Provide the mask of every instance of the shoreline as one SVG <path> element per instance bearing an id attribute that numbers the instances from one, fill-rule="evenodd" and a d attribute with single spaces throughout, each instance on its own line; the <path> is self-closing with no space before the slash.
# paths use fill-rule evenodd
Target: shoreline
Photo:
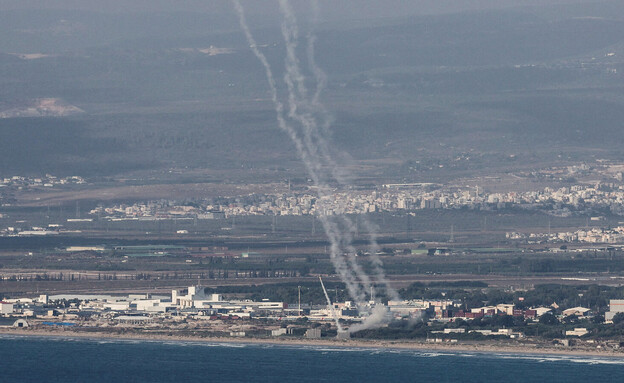
<path id="1" fill-rule="evenodd" d="M 316 339 L 260 338 L 205 337 L 174 335 L 133 333 L 117 334 L 102 332 L 59 331 L 43 330 L 0 329 L 0 340 L 3 336 L 10 335 L 28 337 L 77 338 L 90 339 L 131 340 L 141 340 L 161 342 L 172 341 L 229 344 L 238 344 L 292 346 L 324 346 L 340 348 L 380 349 L 391 350 L 440 351 L 455 353 L 467 352 L 472 353 L 495 354 L 556 355 L 563 356 L 587 356 L 624 359 L 624 351 L 605 349 L 582 349 L 555 347 L 542 347 L 527 345 L 515 345 L 477 342 L 473 343 L 428 343 L 417 341 L 359 340 Z"/>

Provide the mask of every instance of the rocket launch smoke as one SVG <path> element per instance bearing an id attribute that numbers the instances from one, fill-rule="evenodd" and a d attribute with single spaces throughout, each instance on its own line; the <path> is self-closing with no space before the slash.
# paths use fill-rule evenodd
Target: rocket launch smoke
<path id="1" fill-rule="evenodd" d="M 317 191 L 318 199 L 316 205 L 319 219 L 330 243 L 330 259 L 353 301 L 361 308 L 366 304 L 366 292 L 373 289 L 375 284 L 384 286 L 389 299 L 398 299 L 398 294 L 389 284 L 384 273 L 382 262 L 376 254 L 379 249 L 376 238 L 374 225 L 363 216 L 352 218 L 342 215 L 336 216 L 325 214 L 322 203 L 330 199 L 332 187 L 344 188 L 350 185 L 349 175 L 336 161 L 327 137 L 332 120 L 330 115 L 320 101 L 321 94 L 327 82 L 327 76 L 316 63 L 314 55 L 316 38 L 312 30 L 307 36 L 307 61 L 316 83 L 316 89 L 311 93 L 306 86 L 306 79 L 302 71 L 297 53 L 297 47 L 299 43 L 299 30 L 296 17 L 288 0 L 278 0 L 282 19 L 281 30 L 286 49 L 284 83 L 286 87 L 286 94 L 284 102 L 279 98 L 278 85 L 268 60 L 259 48 L 249 28 L 243 8 L 239 0 L 232 0 L 241 26 L 251 50 L 264 67 L 271 97 L 275 109 L 278 125 L 291 139 Z M 369 234 L 369 249 L 371 254 L 372 276 L 368 275 L 356 260 L 356 250 L 352 244 L 357 231 L 358 221 Z M 361 324 L 357 326 L 358 330 L 375 326 L 384 322 L 387 317 L 384 312 L 377 310 Z M 314 20 L 318 19 L 318 1 L 312 1 Z"/>
<path id="2" fill-rule="evenodd" d="M 319 275 L 319 280 L 325 297 L 332 316 L 336 324 L 338 332 L 340 332 L 344 331 L 339 321 L 335 310 L 328 295 L 327 291 L 324 285 L 321 277 Z"/>

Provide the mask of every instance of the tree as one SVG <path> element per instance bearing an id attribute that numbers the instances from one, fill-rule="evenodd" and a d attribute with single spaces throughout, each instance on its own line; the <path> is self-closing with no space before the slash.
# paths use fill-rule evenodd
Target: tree
<path id="1" fill-rule="evenodd" d="M 614 324 L 617 324 L 624 323 L 624 313 L 621 312 L 616 314 L 615 315 L 612 320 Z"/>
<path id="2" fill-rule="evenodd" d="M 514 320 L 513 316 L 508 315 L 504 314 L 506 315 L 496 315 L 492 317 L 491 323 L 495 326 L 501 326 L 505 328 L 509 328 L 514 326 Z"/>
<path id="3" fill-rule="evenodd" d="M 545 313 L 539 318 L 539 322 L 540 324 L 553 325 L 557 324 L 558 322 L 557 318 L 552 314 L 550 313 Z"/>

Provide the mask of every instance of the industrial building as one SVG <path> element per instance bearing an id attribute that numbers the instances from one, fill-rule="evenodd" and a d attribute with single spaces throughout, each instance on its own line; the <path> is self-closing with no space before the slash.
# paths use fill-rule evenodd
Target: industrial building
<path id="1" fill-rule="evenodd" d="M 624 300 L 610 300 L 609 308 L 610 308 L 608 312 L 605 313 L 605 320 L 608 321 L 612 321 L 615 315 L 619 313 L 624 313 Z"/>

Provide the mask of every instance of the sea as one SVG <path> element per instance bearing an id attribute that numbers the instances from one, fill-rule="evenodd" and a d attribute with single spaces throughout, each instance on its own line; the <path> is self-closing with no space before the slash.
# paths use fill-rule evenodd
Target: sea
<path id="1" fill-rule="evenodd" d="M 416 350 L 283 345 L 173 341 L 87 339 L 66 337 L 38 337 L 3 335 L 0 339 L 0 382 L 223 382 L 461 382 L 567 382 L 624 382 L 624 358 L 465 352 L 446 352 Z"/>

